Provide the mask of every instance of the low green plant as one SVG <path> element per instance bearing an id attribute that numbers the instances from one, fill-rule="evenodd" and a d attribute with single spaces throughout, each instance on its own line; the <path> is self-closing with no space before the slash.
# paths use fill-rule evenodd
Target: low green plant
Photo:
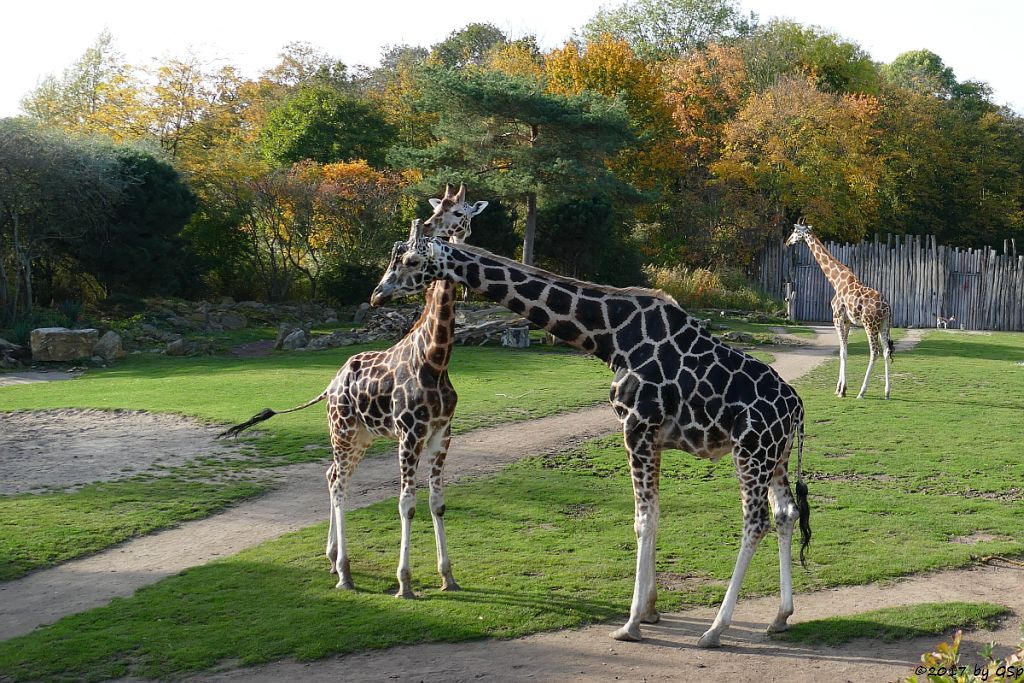
<path id="1" fill-rule="evenodd" d="M 776 312 L 783 307 L 783 302 L 759 290 L 748 282 L 741 272 L 728 270 L 717 272 L 702 268 L 691 268 L 684 266 L 675 267 L 649 267 L 646 272 L 653 286 L 663 290 L 675 298 L 682 307 L 689 310 L 703 308 L 723 308 L 754 311 Z"/>

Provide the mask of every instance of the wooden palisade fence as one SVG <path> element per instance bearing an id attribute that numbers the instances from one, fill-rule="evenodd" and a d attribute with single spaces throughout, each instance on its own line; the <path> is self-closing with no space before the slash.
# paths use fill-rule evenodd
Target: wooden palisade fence
<path id="1" fill-rule="evenodd" d="M 889 236 L 883 241 L 876 235 L 875 240 L 852 244 L 825 243 L 832 255 L 848 266 L 862 282 L 879 290 L 893 307 L 895 327 L 936 327 L 937 317 L 956 316 L 951 328 L 1024 331 L 1024 255 L 1017 256 L 1015 243 L 1007 239 L 1001 254 L 994 249 L 962 249 L 938 245 L 934 236 Z M 787 247 L 780 241 L 771 243 L 764 249 L 755 268 L 755 279 L 765 291 L 780 297 L 785 296 L 787 282 L 794 288 L 793 318 L 804 321 L 832 321 L 831 302 L 834 291 L 805 244 Z"/>

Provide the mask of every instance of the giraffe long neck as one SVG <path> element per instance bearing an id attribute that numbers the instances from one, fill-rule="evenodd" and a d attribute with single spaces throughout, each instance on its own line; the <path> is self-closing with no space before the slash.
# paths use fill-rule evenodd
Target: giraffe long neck
<path id="1" fill-rule="evenodd" d="M 450 360 L 454 339 L 455 316 L 454 311 L 456 285 L 452 282 L 442 280 L 432 284 L 427 293 L 424 310 L 407 337 L 409 343 L 414 345 L 418 359 L 439 374 L 446 371 Z"/>
<path id="2" fill-rule="evenodd" d="M 625 363 L 628 352 L 642 342 L 637 335 L 663 336 L 666 328 L 673 325 L 677 327 L 692 322 L 677 305 L 671 314 L 663 313 L 665 300 L 652 290 L 620 290 L 578 281 L 515 262 L 474 247 L 438 243 L 440 247 L 439 277 L 458 282 L 521 315 L 566 342 L 615 366 Z"/>
<path id="3" fill-rule="evenodd" d="M 844 264 L 836 259 L 819 239 L 813 234 L 807 233 L 805 240 L 812 254 L 818 263 L 827 279 L 836 291 L 848 280 L 847 276 L 852 276 L 852 271 Z"/>

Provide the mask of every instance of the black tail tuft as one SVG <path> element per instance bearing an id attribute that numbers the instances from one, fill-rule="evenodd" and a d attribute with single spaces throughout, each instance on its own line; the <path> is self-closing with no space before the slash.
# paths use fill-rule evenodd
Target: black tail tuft
<path id="1" fill-rule="evenodd" d="M 277 413 L 271 409 L 267 408 L 247 421 L 243 423 L 233 426 L 218 435 L 216 438 L 233 437 L 237 437 L 239 433 L 258 423 L 269 419 Z"/>
<path id="2" fill-rule="evenodd" d="M 890 337 L 888 340 L 887 338 L 887 344 L 890 354 L 890 358 L 894 355 L 895 351 L 894 344 Z"/>
<path id="3" fill-rule="evenodd" d="M 800 561 L 802 566 L 806 567 L 805 557 L 807 549 L 811 541 L 810 514 L 810 509 L 808 501 L 808 489 L 806 484 L 802 480 L 798 480 L 796 486 L 796 500 L 799 516 L 799 526 L 801 534 Z"/>

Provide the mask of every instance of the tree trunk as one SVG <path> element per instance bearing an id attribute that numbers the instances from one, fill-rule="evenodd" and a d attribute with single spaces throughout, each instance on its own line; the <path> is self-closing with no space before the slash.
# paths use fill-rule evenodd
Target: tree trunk
<path id="1" fill-rule="evenodd" d="M 533 265 L 534 257 L 534 243 L 536 227 L 537 205 L 537 198 L 536 193 L 532 192 L 527 194 L 527 210 L 526 223 L 524 231 L 523 253 L 522 262 L 526 265 Z"/>

